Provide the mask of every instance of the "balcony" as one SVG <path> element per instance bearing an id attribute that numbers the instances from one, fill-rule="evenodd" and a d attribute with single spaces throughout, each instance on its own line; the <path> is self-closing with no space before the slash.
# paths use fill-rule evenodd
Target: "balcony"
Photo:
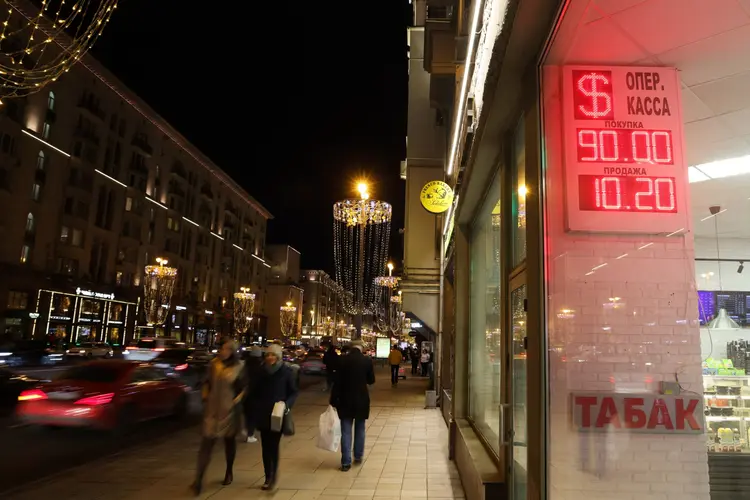
<path id="1" fill-rule="evenodd" d="M 104 122 L 106 118 L 106 113 L 99 106 L 97 102 L 92 94 L 85 94 L 81 98 L 78 103 L 78 108 L 87 112 L 91 116 L 97 119 L 102 122 Z"/>
<path id="2" fill-rule="evenodd" d="M 153 148 L 148 142 L 148 138 L 143 134 L 135 134 L 131 142 L 131 146 L 137 149 L 144 155 L 150 158 L 153 154 Z"/>
<path id="3" fill-rule="evenodd" d="M 74 133 L 75 137 L 81 138 L 86 142 L 88 142 L 98 147 L 101 141 L 100 137 L 92 130 L 86 128 L 76 127 Z"/>
<path id="4" fill-rule="evenodd" d="M 208 183 L 205 183 L 201 188 L 200 194 L 205 197 L 210 201 L 213 201 L 213 193 L 211 187 Z"/>
<path id="5" fill-rule="evenodd" d="M 187 173 L 183 165 L 179 162 L 178 162 L 173 165 L 171 172 L 170 170 L 170 175 L 171 175 L 184 180 L 187 180 Z"/>

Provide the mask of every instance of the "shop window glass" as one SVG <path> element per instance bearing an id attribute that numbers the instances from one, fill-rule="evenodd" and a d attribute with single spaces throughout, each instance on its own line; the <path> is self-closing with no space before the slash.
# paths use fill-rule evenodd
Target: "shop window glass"
<path id="1" fill-rule="evenodd" d="M 500 182 L 496 179 L 492 183 L 490 189 L 471 230 L 470 338 L 469 401 L 469 414 L 476 427 L 497 454 L 499 451 L 499 409 L 501 393 L 501 364 L 500 353 L 501 331 L 501 307 L 502 301 L 500 267 L 501 258 L 500 203 Z"/>
<path id="2" fill-rule="evenodd" d="M 512 202 L 513 216 L 512 227 L 513 255 L 512 260 L 514 268 L 526 259 L 526 201 L 527 189 L 525 181 L 525 135 L 524 131 L 525 121 L 521 119 L 515 131 L 513 143 L 513 155 L 514 159 L 512 172 L 513 180 Z"/>
<path id="3" fill-rule="evenodd" d="M 28 304 L 28 293 L 15 291 L 10 291 L 8 297 L 8 301 L 7 308 L 15 310 L 22 310 L 27 308 Z"/>
<path id="4" fill-rule="evenodd" d="M 744 96 L 747 54 L 735 49 L 726 20 L 748 15 L 738 4 L 729 2 L 639 2 L 618 10 L 602 0 L 569 1 L 541 67 L 544 252 L 548 370 L 547 477 L 551 500 L 568 498 L 574 488 L 576 497 L 601 498 L 602 492 L 655 491 L 666 497 L 710 498 L 715 487 L 724 487 L 744 475 L 737 456 L 750 452 L 748 429 L 750 422 L 750 278 L 742 262 L 750 262 L 750 231 L 747 224 L 750 146 L 746 143 L 727 149 L 727 144 L 750 134 L 748 120 L 725 123 L 726 117 L 746 114 L 749 108 Z M 670 19 L 686 20 L 666 31 Z M 639 60 L 650 67 L 632 67 Z"/>

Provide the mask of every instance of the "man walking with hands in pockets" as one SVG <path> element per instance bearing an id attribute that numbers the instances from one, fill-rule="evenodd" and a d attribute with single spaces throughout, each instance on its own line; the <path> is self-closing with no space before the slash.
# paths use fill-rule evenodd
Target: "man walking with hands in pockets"
<path id="1" fill-rule="evenodd" d="M 368 385 L 375 384 L 375 379 L 372 360 L 363 354 L 363 344 L 361 340 L 356 340 L 351 343 L 351 348 L 348 353 L 340 358 L 334 384 L 331 393 L 330 404 L 336 408 L 341 424 L 341 471 L 345 472 L 351 469 L 352 461 L 352 443 L 354 452 L 354 464 L 360 464 L 363 459 L 365 444 L 365 424 L 370 412 L 370 402 Z"/>

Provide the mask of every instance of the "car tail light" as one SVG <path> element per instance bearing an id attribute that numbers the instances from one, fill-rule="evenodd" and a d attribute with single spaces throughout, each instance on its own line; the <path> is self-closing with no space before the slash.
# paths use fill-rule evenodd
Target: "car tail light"
<path id="1" fill-rule="evenodd" d="M 18 401 L 27 401 L 42 400 L 47 399 L 47 395 L 42 391 L 38 389 L 28 390 L 22 391 L 18 397 Z"/>
<path id="2" fill-rule="evenodd" d="M 188 364 L 187 363 L 183 363 L 185 364 L 182 364 L 175 366 L 174 370 L 176 371 L 180 371 L 185 370 L 188 368 Z"/>
<path id="3" fill-rule="evenodd" d="M 126 347 L 126 350 L 135 350 L 138 348 L 136 347 Z"/>
<path id="4" fill-rule="evenodd" d="M 157 352 L 161 352 L 165 351 L 165 348 L 154 348 L 153 350 Z"/>
<path id="5" fill-rule="evenodd" d="M 114 393 L 107 393 L 83 398 L 76 401 L 75 404 L 81 405 L 94 406 L 104 405 L 110 403 L 114 397 Z"/>

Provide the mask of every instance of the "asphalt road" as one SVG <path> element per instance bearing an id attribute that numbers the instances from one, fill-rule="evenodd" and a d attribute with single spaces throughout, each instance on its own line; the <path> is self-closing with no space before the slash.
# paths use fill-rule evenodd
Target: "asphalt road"
<path id="1" fill-rule="evenodd" d="M 69 429 L 49 430 L 20 424 L 11 417 L 0 419 L 0 448 L 4 451 L 0 456 L 0 499 L 5 491 L 16 488 L 24 484 L 67 469 L 85 464 L 134 446 L 161 439 L 179 430 L 198 426 L 200 419 L 200 405 L 197 392 L 192 399 L 191 414 L 179 422 L 169 419 L 152 421 L 142 424 L 130 435 L 123 437 L 89 431 Z M 323 377 L 302 375 L 299 387 L 303 390 L 324 381 Z M 53 369 L 44 372 L 52 378 L 60 369 Z M 32 370 L 26 370 L 25 373 L 32 375 Z M 42 376 L 37 371 L 33 376 Z"/>

